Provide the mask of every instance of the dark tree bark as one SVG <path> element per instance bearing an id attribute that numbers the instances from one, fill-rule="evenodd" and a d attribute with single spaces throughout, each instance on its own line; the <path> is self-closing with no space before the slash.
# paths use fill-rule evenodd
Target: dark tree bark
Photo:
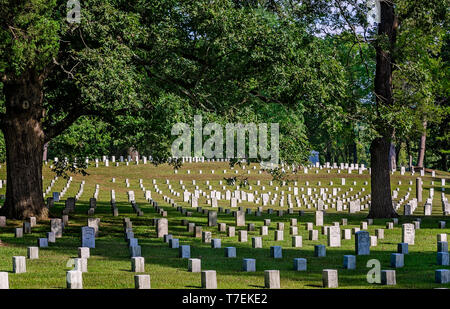
<path id="1" fill-rule="evenodd" d="M 427 121 L 423 121 L 423 130 L 420 141 L 419 146 L 418 158 L 417 162 L 417 166 L 421 168 L 425 167 L 424 166 L 424 162 L 426 146 L 426 135 Z"/>
<path id="2" fill-rule="evenodd" d="M 351 161 L 350 158 L 351 149 L 349 148 L 352 146 L 348 145 L 347 144 L 345 153 L 346 159 L 345 157 L 345 162 L 349 162 Z"/>
<path id="3" fill-rule="evenodd" d="M 74 102 L 68 105 L 72 107 L 66 111 L 67 115 L 56 123 L 43 123 L 44 112 L 43 101 L 43 88 L 44 81 L 51 69 L 50 65 L 39 74 L 30 69 L 19 76 L 2 76 L 3 90 L 5 98 L 6 112 L 0 114 L 0 126 L 5 138 L 6 150 L 7 179 L 6 198 L 4 205 L 0 210 L 0 214 L 12 219 L 23 219 L 33 216 L 39 219 L 44 219 L 49 215 L 43 198 L 42 177 L 42 168 L 44 149 L 45 144 L 68 128 L 80 117 L 84 115 L 100 116 L 103 120 L 111 122 L 112 117 L 110 113 L 106 111 L 86 108 L 78 102 L 78 97 L 73 98 Z M 115 115 L 124 114 L 127 108 L 116 110 Z"/>
<path id="4" fill-rule="evenodd" d="M 331 162 L 332 158 L 331 152 L 328 146 L 325 151 L 325 161 L 327 162 Z"/>
<path id="5" fill-rule="evenodd" d="M 399 155 L 402 148 L 402 143 L 398 143 L 400 144 L 396 147 L 394 145 L 395 149 L 395 160 L 397 164 L 399 161 Z"/>
<path id="6" fill-rule="evenodd" d="M 357 145 L 355 141 L 353 141 L 352 144 L 352 149 L 353 159 L 353 163 L 358 163 Z"/>
<path id="7" fill-rule="evenodd" d="M 344 144 L 341 149 L 343 150 L 339 151 L 339 157 L 340 161 L 338 162 L 348 162 L 347 159 L 346 152 L 346 148 Z"/>
<path id="8" fill-rule="evenodd" d="M 6 108 L 6 112 L 1 125 L 6 145 L 6 155 L 7 177 L 6 199 L 0 213 L 10 218 L 23 219 L 34 216 L 40 219 L 47 217 L 48 212 L 43 199 L 42 178 L 42 165 L 44 141 L 44 133 L 42 125 L 43 108 L 42 104 L 43 96 L 43 80 L 33 72 L 26 72 L 18 79 L 4 83 L 4 89 Z"/>
<path id="9" fill-rule="evenodd" d="M 392 203 L 390 179 L 389 164 L 389 151 L 391 143 L 389 139 L 380 137 L 373 140 L 370 147 L 371 159 L 371 205 L 369 214 L 369 218 L 388 218 L 399 217 L 395 211 Z"/>
<path id="10" fill-rule="evenodd" d="M 324 151 L 325 155 L 325 161 L 327 162 L 331 162 L 332 158 L 332 150 L 331 143 L 329 140 Z"/>
<path id="11" fill-rule="evenodd" d="M 450 159 L 448 155 L 444 153 L 441 153 L 440 166 L 443 171 L 449 171 L 449 161 Z"/>
<path id="12" fill-rule="evenodd" d="M 382 136 L 373 140 L 370 147 L 371 159 L 371 204 L 368 218 L 390 218 L 398 216 L 393 207 L 392 202 L 390 182 L 389 157 L 389 153 L 391 141 L 394 134 L 393 128 L 382 119 L 381 115 L 378 115 L 378 122 L 375 123 L 378 133 Z M 394 60 L 394 52 L 396 41 L 396 31 L 398 24 L 392 1 L 383 0 L 380 2 L 381 8 L 381 21 L 378 25 L 378 35 L 381 37 L 387 37 L 389 41 L 389 47 L 382 43 L 382 39 L 378 39 L 375 46 L 376 52 L 376 69 L 375 82 L 374 86 L 375 90 L 377 107 L 382 106 L 390 106 L 393 104 L 392 85 L 392 76 Z"/>

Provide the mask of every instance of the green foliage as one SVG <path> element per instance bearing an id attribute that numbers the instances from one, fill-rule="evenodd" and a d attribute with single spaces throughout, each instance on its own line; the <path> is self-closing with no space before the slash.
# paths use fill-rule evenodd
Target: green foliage
<path id="1" fill-rule="evenodd" d="M 272 177 L 274 181 L 276 181 L 281 187 L 284 183 L 288 184 L 290 180 L 289 179 L 290 173 L 287 173 L 285 169 L 279 167 L 271 169 L 267 170 L 266 170 Z"/>
<path id="2" fill-rule="evenodd" d="M 16 76 L 20 76 L 24 71 L 32 68 L 39 72 L 51 63 L 52 59 L 56 56 L 59 49 L 60 39 L 59 35 L 60 27 L 58 20 L 62 20 L 62 16 L 57 9 L 57 0 L 36 0 L 26 1 L 0 0 L 0 14 L 3 25 L 0 29 L 0 72 Z"/>
<path id="3" fill-rule="evenodd" d="M 64 179 L 68 179 L 72 176 L 69 175 L 78 174 L 82 174 L 80 175 L 85 176 L 89 175 L 86 170 L 88 166 L 87 166 L 86 162 L 77 162 L 76 158 L 72 157 L 68 158 L 54 162 L 53 161 L 52 172 L 56 174 L 55 175 L 59 177 L 63 177 Z"/>
<path id="4" fill-rule="evenodd" d="M 258 119 L 260 122 L 275 123 L 280 123 L 280 156 L 285 163 L 290 164 L 296 163 L 306 163 L 310 153 L 310 147 L 306 133 L 302 112 L 300 108 L 290 108 L 277 104 L 262 104 L 258 110 Z"/>
<path id="5" fill-rule="evenodd" d="M 397 165 L 400 166 L 405 166 L 405 167 L 409 165 L 409 162 L 407 156 L 405 143 L 401 143 L 399 152 Z"/>
<path id="6" fill-rule="evenodd" d="M 44 77 L 44 130 L 50 142 L 50 156 L 98 156 L 111 153 L 122 154 L 131 146 L 152 157 L 157 164 L 167 161 L 174 136 L 169 133 L 176 122 L 192 123 L 193 115 L 202 114 L 205 122 L 280 123 L 280 156 L 285 163 L 305 163 L 312 149 L 320 151 L 320 161 L 350 161 L 369 162 L 368 145 L 384 125 L 395 128 L 396 144 L 407 141 L 413 149 L 423 130 L 423 120 L 428 121 L 430 160 L 443 167 L 448 154 L 448 82 L 448 0 L 421 1 L 399 0 L 394 3 L 400 24 L 395 48 L 386 45 L 386 38 L 379 37 L 366 18 L 368 9 L 364 1 L 353 0 L 339 1 L 182 1 L 170 0 L 154 1 L 92 0 L 82 2 L 81 24 L 69 24 L 66 20 L 66 2 L 57 0 L 14 1 L 0 0 L 0 74 L 4 80 L 18 78 L 28 70 L 36 71 Z M 394 86 L 394 104 L 377 106 L 374 93 L 375 59 L 374 42 L 382 45 L 395 56 Z M 4 102 L 1 96 L 0 105 L 3 110 Z"/>
<path id="7" fill-rule="evenodd" d="M 328 39 L 330 45 L 336 46 L 336 52 L 328 54 L 330 58 L 337 59 L 343 65 L 347 84 L 344 88 L 348 100 L 337 100 L 332 114 L 328 113 L 323 115 L 312 113 L 312 117 L 306 117 L 308 132 L 313 148 L 325 153 L 326 160 L 341 158 L 349 162 L 349 153 L 345 153 L 347 148 L 357 142 L 358 156 L 366 154 L 371 140 L 376 136 L 383 133 L 384 128 L 389 127 L 394 128 L 396 144 L 406 141 L 410 144 L 410 150 L 414 149 L 423 131 L 423 122 L 428 121 L 428 127 L 436 131 L 442 128 L 438 136 L 442 136 L 446 130 L 443 126 L 446 121 L 445 103 L 448 97 L 448 58 L 445 60 L 445 51 L 449 49 L 444 46 L 448 29 L 448 0 L 420 1 L 402 0 L 394 1 L 395 11 L 399 22 L 395 46 L 390 46 L 387 37 L 378 36 L 376 27 L 369 24 L 366 17 L 369 9 L 362 1 L 353 0 L 339 1 L 323 1 L 296 1 L 296 11 L 300 18 L 302 14 L 311 14 L 312 22 L 310 28 Z M 393 104 L 376 104 L 374 93 L 375 59 L 375 45 L 392 54 L 394 60 L 393 67 Z M 435 148 L 435 134 L 432 135 L 434 151 L 432 157 L 443 153 Z M 441 163 L 441 169 L 446 165 Z M 447 143 L 449 138 L 444 137 Z"/>
<path id="8" fill-rule="evenodd" d="M 70 127 L 61 135 L 50 142 L 48 149 L 48 157 L 52 159 L 55 157 L 63 158 L 69 155 L 78 157 L 80 158 L 97 156 L 98 157 L 107 154 L 114 153 L 120 144 L 120 140 L 113 135 L 114 131 L 110 125 L 104 122 L 96 120 L 91 117 L 81 117 L 75 124 Z"/>
<path id="9" fill-rule="evenodd" d="M 271 11 L 253 7 L 237 7 L 231 0 L 212 5 L 206 2 L 188 1 L 180 3 L 175 1 L 162 1 L 155 7 L 139 2 L 132 8 L 122 3 L 119 8 L 112 3 L 92 1 L 83 6 L 82 23 L 78 26 L 60 26 L 65 30 L 64 39 L 73 43 L 64 47 L 63 53 L 71 56 L 60 63 L 64 68 L 73 68 L 67 79 L 67 70 L 58 72 L 48 83 L 46 102 L 49 124 L 56 123 L 77 109 L 79 105 L 87 106 L 93 114 L 100 113 L 113 116 L 123 108 L 127 108 L 126 114 L 101 118 L 111 126 L 101 121 L 90 124 L 87 119 L 78 121 L 60 137 L 52 142 L 52 155 L 61 156 L 69 151 L 84 156 L 96 156 L 110 152 L 127 144 L 135 147 L 141 152 L 152 156 L 156 163 L 165 162 L 170 154 L 170 146 L 174 138 L 170 134 L 171 127 L 178 122 L 192 123 L 193 114 L 202 114 L 206 122 L 213 121 L 223 124 L 230 122 L 279 122 L 281 130 L 281 156 L 293 162 L 305 162 L 309 151 L 302 115 L 302 105 L 311 100 L 321 100 L 327 85 L 319 80 L 321 74 L 330 79 L 329 87 L 333 87 L 339 71 L 331 72 L 319 62 L 327 60 L 316 45 L 321 43 L 303 30 L 304 26 L 288 18 L 281 18 Z M 69 101 L 64 107 L 55 103 L 62 99 Z M 93 146 L 92 140 L 96 138 L 102 140 Z"/>

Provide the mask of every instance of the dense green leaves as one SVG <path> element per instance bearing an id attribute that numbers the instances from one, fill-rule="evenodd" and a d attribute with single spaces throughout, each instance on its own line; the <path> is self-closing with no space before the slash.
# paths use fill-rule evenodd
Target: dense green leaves
<path id="1" fill-rule="evenodd" d="M 124 153 L 132 146 L 162 162 L 170 155 L 170 146 L 174 138 L 169 132 L 176 122 L 192 123 L 194 115 L 201 114 L 206 121 L 247 123 L 251 122 L 280 123 L 280 157 L 291 164 L 305 162 L 311 149 L 318 150 L 322 161 L 358 161 L 368 163 L 368 145 L 382 126 L 395 127 L 395 143 L 407 145 L 409 154 L 414 151 L 425 120 L 429 122 L 428 130 L 438 137 L 431 137 L 429 157 L 443 168 L 443 155 L 448 152 L 448 129 L 445 125 L 448 114 L 448 57 L 445 53 L 448 1 L 395 1 L 400 23 L 394 55 L 395 62 L 394 85 L 394 106 L 376 106 L 374 93 L 375 57 L 374 44 L 384 40 L 375 33 L 375 27 L 368 22 L 366 1 L 351 0 L 343 1 L 191 1 L 91 0 L 81 2 L 81 23 L 70 24 L 66 20 L 66 2 L 53 0 L 14 1 L 0 0 L 0 74 L 3 80 L 18 78 L 25 70 L 35 70 L 44 78 L 43 104 L 46 111 L 43 121 L 47 139 L 51 140 L 50 155 L 62 157 L 69 153 L 80 157 Z"/>
<path id="2" fill-rule="evenodd" d="M 3 0 L 0 3 L 0 14 L 1 18 L 0 39 L 1 44 L 0 53 L 0 72 L 15 76 L 19 76 L 27 69 L 34 68 L 38 71 L 41 71 L 51 63 L 52 59 L 58 51 L 59 47 L 59 39 L 60 25 L 58 20 L 62 18 L 57 9 L 57 0 L 37 0 L 25 1 Z"/>

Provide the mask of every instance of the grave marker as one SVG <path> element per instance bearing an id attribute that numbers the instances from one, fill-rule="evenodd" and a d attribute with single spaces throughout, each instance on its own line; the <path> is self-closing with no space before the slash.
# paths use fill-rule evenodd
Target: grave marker
<path id="1" fill-rule="evenodd" d="M 307 260 L 304 258 L 294 258 L 294 270 L 297 271 L 306 271 L 307 269 Z"/>
<path id="2" fill-rule="evenodd" d="M 91 227 L 85 226 L 81 228 L 82 235 L 81 236 L 82 240 L 81 243 L 81 247 L 94 248 L 95 248 L 95 229 Z"/>
<path id="3" fill-rule="evenodd" d="M 150 289 L 151 287 L 150 279 L 150 275 L 136 275 L 134 276 L 135 284 L 135 289 Z"/>
<path id="4" fill-rule="evenodd" d="M 338 286 L 338 274 L 337 270 L 333 269 L 324 269 L 322 273 L 323 285 L 323 287 L 328 288 L 337 288 Z"/>
<path id="5" fill-rule="evenodd" d="M 188 263 L 188 272 L 201 272 L 201 260 L 197 258 L 189 258 Z"/>
<path id="6" fill-rule="evenodd" d="M 246 272 L 255 272 L 256 270 L 256 260 L 254 259 L 249 258 L 245 258 L 244 260 L 243 258 L 243 263 L 242 270 Z"/>
<path id="7" fill-rule="evenodd" d="M 25 256 L 14 256 L 12 257 L 13 267 L 13 273 L 25 273 L 26 271 L 26 261 Z"/>
<path id="8" fill-rule="evenodd" d="M 265 286 L 266 288 L 275 289 L 279 289 L 280 287 L 280 274 L 279 270 L 266 270 L 264 271 L 265 279 Z"/>
<path id="9" fill-rule="evenodd" d="M 408 243 L 408 245 L 414 245 L 415 235 L 415 230 L 414 225 L 410 223 L 405 223 L 407 224 L 402 224 L 402 242 L 404 243 Z"/>
<path id="10" fill-rule="evenodd" d="M 9 289 L 9 280 L 8 273 L 6 272 L 0 272 L 0 289 Z"/>
<path id="11" fill-rule="evenodd" d="M 37 247 L 27 247 L 27 255 L 28 259 L 39 259 L 39 248 Z"/>
<path id="12" fill-rule="evenodd" d="M 340 247 L 341 245 L 341 235 L 340 228 L 337 226 L 330 226 L 328 232 L 328 246 L 331 247 Z"/>
<path id="13" fill-rule="evenodd" d="M 71 270 L 66 273 L 66 280 L 67 288 L 70 289 L 81 289 L 83 288 L 82 277 L 82 273 L 81 271 Z"/>
<path id="14" fill-rule="evenodd" d="M 370 237 L 369 232 L 365 231 L 359 231 L 355 233 L 355 247 L 356 255 L 369 255 L 370 253 Z"/>
<path id="15" fill-rule="evenodd" d="M 202 288 L 209 289 L 217 289 L 217 282 L 216 275 L 216 271 L 212 270 L 201 271 L 201 280 Z"/>
<path id="16" fill-rule="evenodd" d="M 161 218 L 156 221 L 156 229 L 157 237 L 160 238 L 161 238 L 168 234 L 168 220 L 165 218 Z"/>

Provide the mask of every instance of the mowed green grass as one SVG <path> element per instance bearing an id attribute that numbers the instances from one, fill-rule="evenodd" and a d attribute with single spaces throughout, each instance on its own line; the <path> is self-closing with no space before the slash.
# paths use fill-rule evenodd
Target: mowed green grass
<path id="1" fill-rule="evenodd" d="M 256 183 L 257 179 L 269 190 L 275 192 L 274 186 L 279 185 L 278 196 L 284 189 L 286 196 L 290 185 L 282 187 L 278 184 L 269 185 L 271 175 L 259 174 L 251 168 L 251 174 L 239 167 L 232 169 L 225 163 L 200 163 L 186 164 L 175 174 L 172 168 L 166 165 L 159 166 L 136 164 L 104 167 L 101 162 L 99 169 L 92 166 L 88 169 L 89 176 L 73 175 L 73 181 L 66 195 L 51 210 L 51 217 L 61 217 L 65 198 L 74 196 L 78 191 L 81 180 L 85 180 L 84 193 L 76 204 L 76 213 L 71 215 L 63 236 L 47 248 L 40 248 L 38 260 L 27 260 L 27 272 L 23 274 L 12 274 L 12 256 L 26 256 L 28 246 L 36 246 L 37 238 L 46 236 L 46 232 L 50 231 L 50 220 L 40 221 L 31 234 L 27 234 L 21 239 L 14 238 L 14 228 L 22 225 L 21 221 L 8 220 L 6 228 L 0 228 L 0 271 L 9 272 L 10 288 L 19 289 L 66 288 L 66 272 L 71 269 L 69 261 L 77 256 L 77 249 L 81 244 L 81 227 L 87 225 L 89 198 L 93 196 L 96 184 L 100 184 L 100 192 L 94 217 L 101 218 L 100 234 L 96 241 L 96 248 L 91 250 L 91 257 L 88 262 L 88 273 L 83 273 L 83 284 L 85 289 L 119 289 L 135 288 L 128 248 L 123 235 L 123 218 L 128 217 L 132 220 L 135 237 L 139 239 L 146 265 L 146 273 L 150 274 L 152 289 L 172 289 L 201 288 L 201 274 L 187 272 L 188 260 L 178 258 L 178 249 L 170 249 L 166 243 L 156 237 L 155 227 L 151 225 L 151 219 L 161 217 L 144 198 L 144 193 L 139 187 L 139 179 L 143 179 L 144 188 L 152 191 L 152 198 L 168 212 L 169 232 L 183 244 L 191 244 L 191 258 L 201 258 L 202 270 L 217 270 L 218 289 L 248 289 L 264 287 L 264 270 L 276 269 L 280 271 L 282 289 L 322 288 L 322 269 L 338 269 L 339 288 L 425 288 L 450 287 L 450 283 L 442 285 L 434 283 L 435 270 L 450 267 L 436 265 L 437 234 L 450 232 L 450 220 L 442 216 L 441 205 L 441 177 L 447 178 L 445 190 L 449 194 L 449 174 L 438 172 L 434 179 L 428 174 L 424 178 L 424 200 L 428 196 L 432 180 L 434 184 L 433 216 L 423 218 L 423 202 L 416 211 L 417 216 L 401 217 L 393 230 L 385 230 L 385 239 L 379 240 L 369 256 L 357 256 L 357 270 L 343 270 L 343 255 L 354 254 L 354 236 L 349 240 L 343 240 L 340 248 L 327 248 L 327 257 L 314 258 L 314 245 L 327 243 L 327 236 L 323 235 L 319 227 L 319 241 L 309 241 L 305 222 L 314 222 L 314 209 L 297 208 L 294 200 L 295 215 L 268 215 L 266 209 L 288 209 L 277 205 L 265 206 L 263 216 L 246 215 L 246 223 L 254 223 L 257 230 L 248 233 L 248 243 L 238 242 L 238 231 L 247 227 L 236 228 L 236 237 L 227 237 L 225 233 L 219 233 L 217 227 L 207 227 L 207 216 L 193 210 L 193 217 L 186 217 L 163 201 L 163 195 L 174 198 L 179 206 L 189 207 L 188 203 L 179 202 L 183 199 L 172 196 L 165 182 L 168 178 L 173 189 L 182 192 L 179 180 L 192 192 L 194 178 L 201 190 L 208 192 L 205 181 L 209 180 L 214 189 L 221 190 L 219 183 L 225 177 L 235 176 L 235 170 L 249 178 L 253 190 L 243 189 L 247 191 L 262 190 Z M 367 260 L 379 259 L 382 269 L 390 269 L 390 254 L 397 251 L 397 243 L 401 242 L 401 223 L 412 222 L 416 217 L 422 217 L 421 229 L 416 231 L 416 244 L 409 247 L 409 254 L 405 256 L 405 267 L 396 270 L 397 286 L 385 286 L 367 283 Z M 310 187 L 318 188 L 317 181 L 321 182 L 321 187 L 329 187 L 330 180 L 344 192 L 356 181 L 354 193 L 365 187 L 366 193 L 370 193 L 370 177 L 366 172 L 362 175 L 333 170 L 329 173 L 324 169 L 315 174 L 315 169 L 310 169 L 308 174 L 299 173 L 296 177 L 299 188 L 305 187 L 299 194 L 306 194 L 306 180 Z M 192 236 L 180 222 L 183 218 L 202 226 L 204 230 L 212 232 L 212 238 L 222 238 L 222 248 L 214 249 Z M 367 215 L 367 210 L 358 214 L 338 213 L 329 208 L 324 218 L 324 224 L 329 225 L 344 218 L 348 218 L 348 228 L 358 227 Z M 409 186 L 409 181 L 413 180 L 411 198 L 415 196 L 415 176 L 396 174 L 392 175 L 392 189 L 400 188 L 399 198 L 404 196 Z M 267 217 L 271 219 L 268 236 L 263 236 L 263 249 L 251 248 L 251 237 L 259 236 L 259 228 Z M 303 248 L 291 248 L 290 218 L 298 218 L 298 235 L 303 236 Z M 146 215 L 137 217 L 127 199 L 127 190 L 134 190 L 137 203 Z M 243 258 L 255 258 L 257 271 L 252 273 L 241 271 Z M 293 258 L 306 258 L 308 270 L 301 273 L 293 270 Z M 115 189 L 119 216 L 113 217 L 110 210 L 110 189 Z M 273 241 L 277 222 L 285 222 L 284 241 Z M 270 258 L 270 246 L 279 245 L 283 247 L 283 259 Z M 368 231 L 374 236 L 376 228 L 385 228 L 387 220 L 374 220 L 374 224 L 369 226 Z M 236 219 L 230 214 L 218 213 L 218 221 L 233 225 Z M 227 245 L 237 247 L 237 258 L 225 258 L 224 249 Z M 54 176 L 47 164 L 44 168 L 44 190 Z M 60 177 L 51 191 L 59 191 L 65 186 L 66 180 Z M 152 179 L 156 179 L 158 187 L 163 191 L 162 195 L 156 194 L 152 185 Z M 255 210 L 258 205 L 244 202 L 238 205 Z M 437 229 L 439 220 L 447 221 L 447 229 Z M 6 169 L 4 165 L 0 169 L 0 179 L 6 179 Z M 199 199 L 199 206 L 210 209 L 206 204 L 206 198 Z M 220 200 L 218 206 L 229 208 L 229 201 Z M 342 176 L 347 179 L 345 186 L 340 186 Z M 125 178 L 130 180 L 130 188 L 125 187 Z M 298 216 L 298 210 L 306 211 L 303 216 Z M 1 188 L 0 194 L 4 194 L 6 188 Z M 116 177 L 116 183 L 111 182 L 112 177 Z M 369 186 L 364 186 L 364 181 L 369 181 Z M 227 186 L 231 191 L 236 188 Z"/>

